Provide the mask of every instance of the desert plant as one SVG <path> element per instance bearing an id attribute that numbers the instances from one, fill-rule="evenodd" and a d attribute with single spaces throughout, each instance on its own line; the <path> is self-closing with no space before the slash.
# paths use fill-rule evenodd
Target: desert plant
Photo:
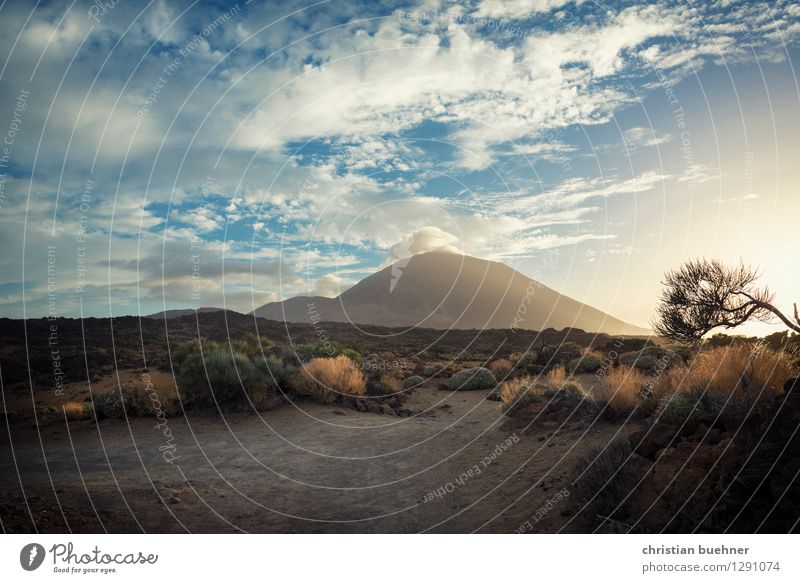
<path id="1" fill-rule="evenodd" d="M 346 356 L 341 355 L 334 358 L 315 358 L 305 364 L 302 368 L 291 380 L 291 385 L 299 394 L 309 396 L 318 401 L 325 403 L 331 403 L 345 396 L 363 396 L 366 391 L 366 382 L 365 375 L 359 370 L 354 362 Z"/>
<path id="2" fill-rule="evenodd" d="M 566 368 L 562 365 L 558 365 L 550 370 L 547 374 L 546 379 L 547 384 L 551 387 L 555 389 L 559 389 L 563 386 L 567 379 Z"/>
<path id="3" fill-rule="evenodd" d="M 443 367 L 440 365 L 427 365 L 423 371 L 423 375 L 427 377 L 433 377 L 437 375 L 442 371 Z"/>
<path id="4" fill-rule="evenodd" d="M 67 418 L 71 420 L 76 420 L 88 418 L 94 409 L 91 403 L 68 402 L 63 405 L 63 410 Z"/>
<path id="5" fill-rule="evenodd" d="M 496 386 L 497 380 L 489 369 L 481 367 L 467 369 L 459 372 L 452 376 L 448 384 L 450 390 L 477 390 L 490 389 Z"/>
<path id="6" fill-rule="evenodd" d="M 539 398 L 552 393 L 552 390 L 547 386 L 536 384 L 534 377 L 527 376 L 508 380 L 501 385 L 498 392 L 502 404 L 501 407 L 504 414 L 508 416 L 515 416 L 525 407 Z"/>
<path id="7" fill-rule="evenodd" d="M 699 418 L 704 412 L 704 406 L 699 394 L 694 392 L 678 394 L 667 400 L 659 417 L 660 422 L 668 425 L 693 427 Z"/>
<path id="8" fill-rule="evenodd" d="M 118 387 L 93 396 L 92 403 L 94 410 L 100 418 L 113 418 L 118 419 L 126 416 L 128 412 L 132 412 L 137 404 L 137 397 L 135 393 L 127 389 Z"/>
<path id="9" fill-rule="evenodd" d="M 566 367 L 567 370 L 573 373 L 594 373 L 602 367 L 603 363 L 602 359 L 593 354 L 585 354 L 569 361 Z"/>
<path id="10" fill-rule="evenodd" d="M 403 383 L 404 388 L 409 389 L 417 387 L 424 383 L 424 380 L 421 376 L 413 375 L 404 380 L 404 385 Z"/>
<path id="11" fill-rule="evenodd" d="M 682 361 L 681 357 L 672 351 L 667 349 L 655 346 L 650 346 L 638 351 L 629 352 L 619 355 L 618 362 L 645 372 L 652 372 L 658 370 L 664 370 Z"/>
<path id="12" fill-rule="evenodd" d="M 202 351 L 197 348 L 188 348 L 180 357 L 174 359 L 175 377 L 181 400 L 185 406 L 208 405 L 243 398 L 243 391 L 254 390 L 265 386 L 264 375 L 259 373 L 255 366 L 245 354 L 232 352 L 226 347 L 210 344 L 210 348 Z"/>
<path id="13" fill-rule="evenodd" d="M 511 371 L 513 367 L 513 363 L 507 359 L 500 358 L 492 361 L 488 366 L 489 370 L 497 377 L 499 378 L 507 376 Z"/>
<path id="14" fill-rule="evenodd" d="M 262 381 L 270 388 L 277 389 L 287 388 L 289 380 L 297 371 L 296 367 L 284 361 L 280 358 L 276 356 L 269 356 L 265 358 L 261 357 L 256 359 L 255 364 L 256 369 L 263 378 Z"/>
<path id="15" fill-rule="evenodd" d="M 272 342 L 265 338 L 260 338 L 254 334 L 249 332 L 245 334 L 244 338 L 231 342 L 231 349 L 235 352 L 246 355 L 250 359 L 254 360 L 261 357 L 266 349 L 272 346 Z"/>
<path id="16" fill-rule="evenodd" d="M 401 392 L 403 387 L 403 382 L 393 374 L 389 373 L 385 373 L 380 376 L 380 379 L 378 384 L 380 391 L 384 394 L 389 395 Z"/>
<path id="17" fill-rule="evenodd" d="M 640 372 L 626 365 L 620 365 L 606 370 L 599 383 L 600 396 L 615 414 L 622 415 L 630 413 L 641 403 L 640 394 L 646 383 L 646 377 Z"/>
<path id="18" fill-rule="evenodd" d="M 547 345 L 540 351 L 537 360 L 538 364 L 548 367 L 563 365 L 576 358 L 580 357 L 583 353 L 583 348 L 575 342 L 566 342 L 556 345 Z"/>
<path id="19" fill-rule="evenodd" d="M 794 321 L 779 311 L 774 305 L 774 296 L 767 287 L 757 288 L 758 271 L 743 265 L 731 268 L 718 261 L 702 259 L 685 263 L 678 270 L 667 272 L 664 283 L 665 287 L 656 312 L 655 331 L 662 336 L 675 340 L 693 342 L 697 341 L 714 328 L 722 327 L 727 329 L 734 328 L 753 318 L 763 321 L 768 321 L 776 316 L 793 331 L 800 332 L 800 319 L 796 303 L 794 307 Z"/>
<path id="20" fill-rule="evenodd" d="M 700 353 L 691 360 L 687 366 L 675 367 L 663 373 L 653 385 L 653 396 L 662 400 L 678 393 L 698 392 L 724 396 L 733 400 L 750 401 L 759 397 L 770 397 L 782 394 L 784 381 L 798 373 L 790 355 L 785 352 L 773 350 L 764 345 L 736 344 L 728 346 L 722 346 Z"/>
<path id="21" fill-rule="evenodd" d="M 344 348 L 341 352 L 341 354 L 349 358 L 357 364 L 361 364 L 362 360 L 362 356 L 360 352 L 352 348 Z"/>
<path id="22" fill-rule="evenodd" d="M 267 411 L 275 409 L 283 403 L 285 399 L 284 395 L 278 392 L 273 389 L 261 386 L 255 387 L 246 389 L 246 391 L 249 402 L 256 411 Z"/>
<path id="23" fill-rule="evenodd" d="M 567 396 L 569 397 L 582 399 L 586 396 L 586 392 L 580 382 L 572 380 L 574 381 L 567 382 L 563 385 L 562 389 Z"/>

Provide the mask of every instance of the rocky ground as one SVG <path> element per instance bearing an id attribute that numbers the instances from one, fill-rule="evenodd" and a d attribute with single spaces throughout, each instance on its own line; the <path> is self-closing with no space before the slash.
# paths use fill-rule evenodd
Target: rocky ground
<path id="1" fill-rule="evenodd" d="M 563 426 L 554 419 L 536 424 L 510 424 L 486 391 L 451 393 L 424 386 L 415 390 L 403 405 L 409 416 L 360 411 L 349 407 L 334 407 L 303 401 L 261 414 L 241 413 L 169 418 L 168 423 L 175 447 L 165 461 L 166 437 L 153 418 L 94 421 L 51 422 L 37 431 L 32 419 L 11 427 L 11 443 L 4 430 L 0 462 L 0 488 L 5 494 L 0 514 L 6 532 L 67 532 L 184 532 L 513 532 L 530 522 L 532 531 L 558 531 L 568 513 L 569 476 L 586 449 L 609 442 L 621 429 L 613 424 Z"/>

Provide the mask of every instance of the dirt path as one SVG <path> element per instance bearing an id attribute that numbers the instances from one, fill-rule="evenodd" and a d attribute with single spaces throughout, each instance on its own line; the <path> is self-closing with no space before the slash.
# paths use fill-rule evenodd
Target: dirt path
<path id="1" fill-rule="evenodd" d="M 607 424 L 597 425 L 581 440 L 585 427 L 575 425 L 554 433 L 556 426 L 535 425 L 525 432 L 506 427 L 497 402 L 485 400 L 486 392 L 450 393 L 422 387 L 411 396 L 406 406 L 420 414 L 407 418 L 372 414 L 304 402 L 262 414 L 240 413 L 220 417 L 196 416 L 166 420 L 174 439 L 174 464 L 164 462 L 165 434 L 152 417 L 117 421 L 59 423 L 41 429 L 41 445 L 35 429 L 12 427 L 12 442 L 4 426 L 0 444 L 0 491 L 13 494 L 0 511 L 5 530 L 30 531 L 32 522 L 20 491 L 20 479 L 36 525 L 42 531 L 66 531 L 65 519 L 74 531 L 145 532 L 473 532 L 513 532 L 570 484 L 565 479 L 576 460 L 594 446 L 606 443 L 618 428 Z M 564 502 L 556 502 L 541 520 L 533 524 L 533 531 L 555 531 L 563 522 Z"/>

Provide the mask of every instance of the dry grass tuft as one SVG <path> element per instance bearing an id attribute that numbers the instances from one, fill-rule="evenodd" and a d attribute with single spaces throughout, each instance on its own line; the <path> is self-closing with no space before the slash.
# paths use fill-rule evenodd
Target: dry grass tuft
<path id="1" fill-rule="evenodd" d="M 74 420 L 87 418 L 90 411 L 90 407 L 83 403 L 73 402 L 68 402 L 63 405 L 63 409 L 68 419 Z"/>
<path id="2" fill-rule="evenodd" d="M 653 395 L 660 400 L 679 393 L 698 392 L 705 392 L 727 398 L 748 400 L 766 396 L 771 397 L 781 394 L 784 382 L 798 373 L 788 353 L 771 349 L 763 345 L 741 344 L 717 348 L 701 353 L 691 360 L 688 366 L 674 368 L 663 372 L 653 386 Z"/>
<path id="3" fill-rule="evenodd" d="M 535 377 L 525 376 L 509 380 L 503 383 L 500 387 L 498 393 L 502 403 L 502 409 L 505 414 L 512 415 L 520 409 L 537 398 L 542 396 L 549 388 L 535 383 Z"/>
<path id="4" fill-rule="evenodd" d="M 503 378 L 509 374 L 513 368 L 513 364 L 510 360 L 501 358 L 493 361 L 488 365 L 489 370 L 498 378 Z"/>
<path id="5" fill-rule="evenodd" d="M 315 358 L 305 364 L 298 374 L 293 377 L 291 384 L 297 393 L 309 396 L 322 403 L 331 403 L 343 396 L 363 396 L 366 391 L 366 383 L 365 376 L 351 359 L 345 356 L 339 356 L 334 358 Z"/>
<path id="6" fill-rule="evenodd" d="M 393 394 L 401 392 L 403 388 L 403 382 L 394 375 L 387 373 L 382 374 L 379 382 L 380 388 L 385 395 Z"/>
<path id="7" fill-rule="evenodd" d="M 600 380 L 599 387 L 602 398 L 606 401 L 613 412 L 619 415 L 628 414 L 640 403 L 639 395 L 646 382 L 646 377 L 637 370 L 625 365 L 620 365 L 608 369 Z"/>
<path id="8" fill-rule="evenodd" d="M 547 384 L 556 389 L 562 388 L 567 380 L 567 375 L 566 370 L 564 365 L 558 365 L 550 370 L 547 375 Z"/>

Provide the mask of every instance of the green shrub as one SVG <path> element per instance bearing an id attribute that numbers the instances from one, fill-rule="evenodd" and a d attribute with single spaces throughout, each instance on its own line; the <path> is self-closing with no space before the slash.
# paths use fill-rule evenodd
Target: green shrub
<path id="1" fill-rule="evenodd" d="M 551 367 L 561 365 L 565 365 L 572 360 L 580 357 L 583 353 L 583 348 L 579 345 L 573 342 L 565 342 L 559 345 L 548 345 L 543 348 L 538 356 L 537 363 L 546 367 Z"/>
<path id="2" fill-rule="evenodd" d="M 354 349 L 347 347 L 336 341 L 328 341 L 324 343 L 310 343 L 296 344 L 284 353 L 284 359 L 288 361 L 294 361 L 298 363 L 305 363 L 315 358 L 331 358 L 342 355 L 346 356 L 355 363 L 360 364 L 362 359 L 361 353 Z"/>
<path id="3" fill-rule="evenodd" d="M 663 410 L 659 418 L 660 422 L 668 425 L 679 426 L 685 424 L 690 427 L 695 423 L 704 412 L 704 407 L 699 395 L 692 393 L 675 394 L 665 405 Z"/>
<path id="4" fill-rule="evenodd" d="M 586 394 L 582 386 L 577 382 L 570 382 L 563 385 L 562 389 L 568 397 L 582 399 Z"/>
<path id="5" fill-rule="evenodd" d="M 116 388 L 93 396 L 92 405 L 99 418 L 112 418 L 117 419 L 125 417 L 129 413 L 133 413 L 138 405 L 138 400 L 135 393 L 126 389 Z"/>
<path id="6" fill-rule="evenodd" d="M 490 389 L 495 387 L 497 383 L 496 379 L 490 370 L 482 367 L 467 369 L 459 372 L 452 376 L 448 385 L 451 390 L 477 390 Z"/>
<path id="7" fill-rule="evenodd" d="M 681 357 L 672 351 L 656 346 L 650 346 L 640 351 L 629 352 L 622 354 L 618 357 L 618 362 L 645 372 L 652 372 L 659 369 L 664 370 L 682 361 Z"/>
<path id="8" fill-rule="evenodd" d="M 194 346 L 185 347 L 174 361 L 174 374 L 182 402 L 187 406 L 206 405 L 244 398 L 243 390 L 257 390 L 267 385 L 264 377 L 246 355 L 238 352 L 231 352 L 228 348 L 209 343 L 210 348 L 200 352 L 200 344 L 193 341 Z"/>
<path id="9" fill-rule="evenodd" d="M 262 378 L 262 380 L 266 387 L 272 389 L 282 389 L 287 387 L 289 382 L 290 377 L 296 373 L 297 367 L 285 362 L 280 358 L 276 356 L 267 356 L 269 357 L 257 359 L 255 363 L 256 370 Z"/>
<path id="10" fill-rule="evenodd" d="M 597 356 L 590 354 L 585 354 L 569 361 L 566 367 L 567 371 L 575 373 L 594 373 L 602 367 L 603 361 Z"/>
<path id="11" fill-rule="evenodd" d="M 404 380 L 403 385 L 405 389 L 409 389 L 417 387 L 424 383 L 424 379 L 417 375 L 413 375 Z"/>
<path id="12" fill-rule="evenodd" d="M 362 360 L 362 356 L 361 353 L 354 349 L 350 348 L 346 348 L 341 351 L 341 354 L 349 358 L 357 364 L 361 364 Z"/>
<path id="13" fill-rule="evenodd" d="M 258 339 L 259 337 L 251 333 L 247 333 L 243 339 L 238 340 L 231 342 L 231 347 L 234 352 L 240 353 L 245 355 L 249 358 L 254 360 L 263 356 L 265 350 L 272 346 L 272 342 L 265 338 Z"/>
<path id="14" fill-rule="evenodd" d="M 432 365 L 425 368 L 423 372 L 424 376 L 429 377 L 439 377 L 454 373 L 456 368 L 451 365 Z"/>

